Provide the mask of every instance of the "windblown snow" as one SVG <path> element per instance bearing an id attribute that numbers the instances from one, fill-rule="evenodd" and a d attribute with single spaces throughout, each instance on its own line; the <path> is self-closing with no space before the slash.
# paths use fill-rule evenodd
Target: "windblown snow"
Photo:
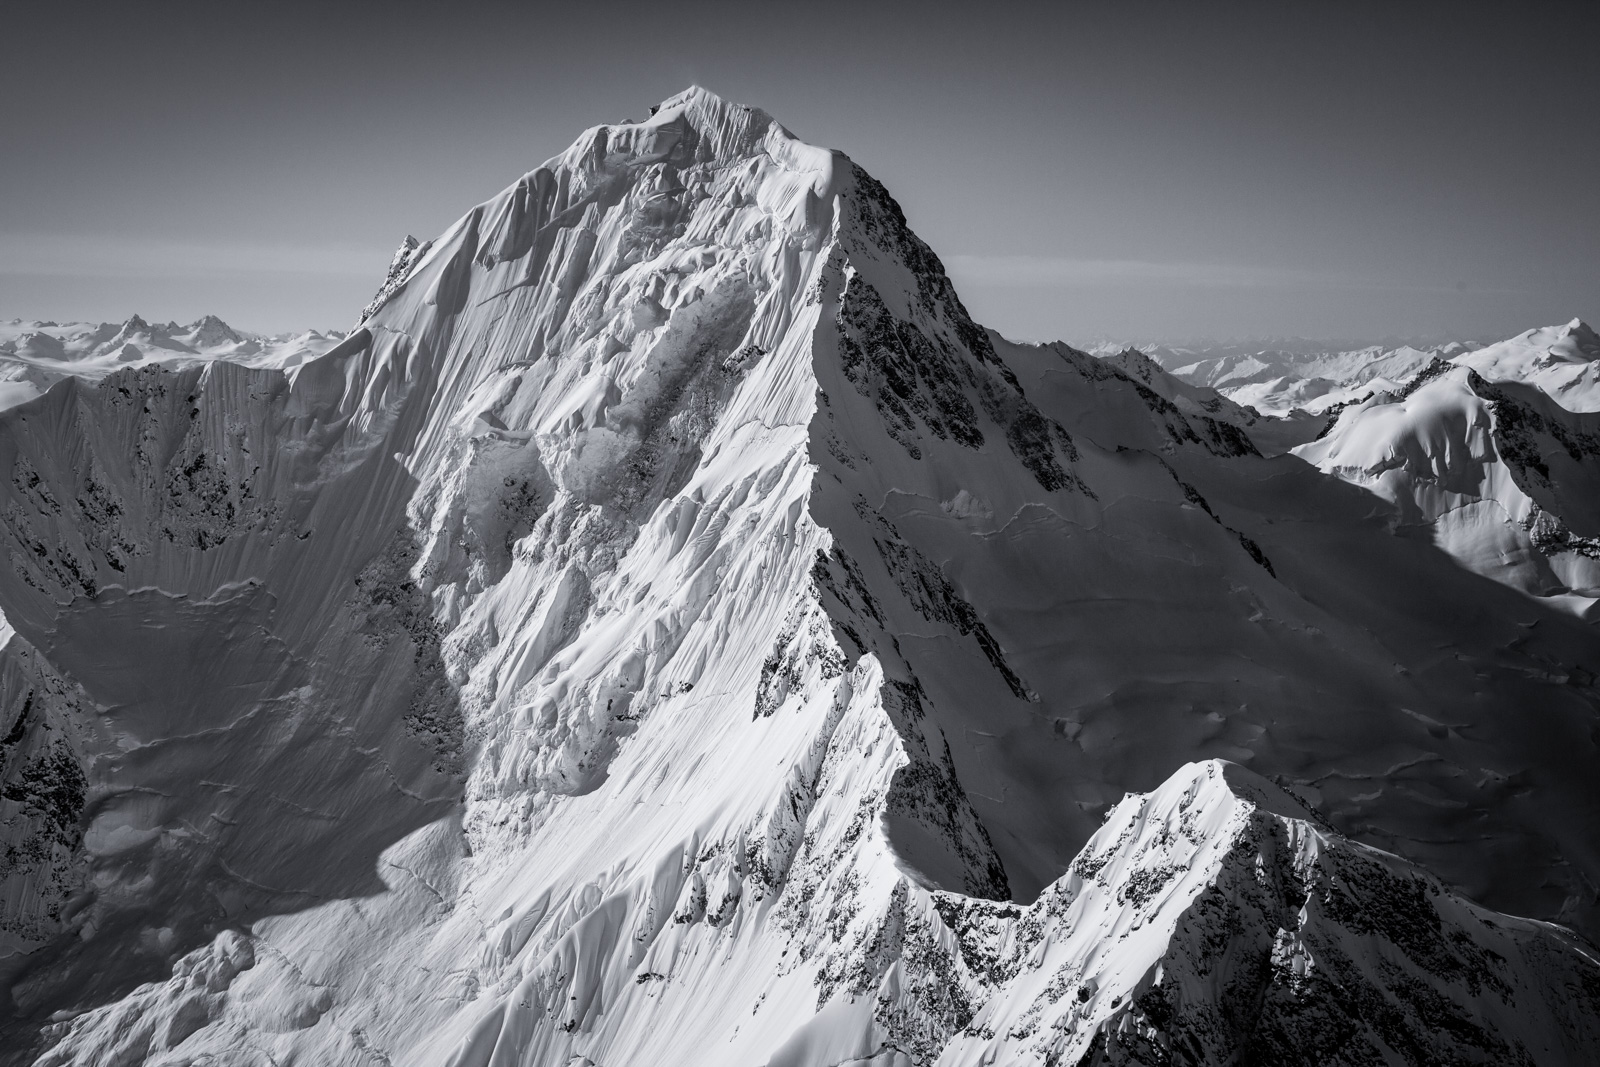
<path id="1" fill-rule="evenodd" d="M 1329 416 L 1278 420 L 1132 354 L 1015 344 L 972 323 L 939 263 L 884 188 L 842 154 L 803 144 L 767 115 L 691 88 L 638 122 L 601 126 L 427 243 L 409 238 L 348 336 L 248 339 L 223 325 L 7 326 L 0 357 L 17 391 L 0 417 L 0 570 L 1 968 L 11 993 L 0 1041 L 14 1064 L 781 1065 L 1380 1063 L 1584 1063 L 1600 1043 L 1600 864 L 1595 722 L 1594 417 L 1572 414 L 1594 347 L 1578 323 L 1471 353 Z"/>

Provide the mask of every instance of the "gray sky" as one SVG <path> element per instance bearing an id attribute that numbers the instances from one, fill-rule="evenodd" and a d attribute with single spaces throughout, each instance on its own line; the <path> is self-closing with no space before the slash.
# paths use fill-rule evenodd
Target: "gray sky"
<path id="1" fill-rule="evenodd" d="M 408 232 L 427 238 L 598 123 L 630 119 L 691 83 L 767 110 L 804 139 L 844 150 L 886 184 L 948 267 L 975 318 L 1028 339 L 1436 335 L 1493 338 L 1578 316 L 1600 319 L 1600 4 L 1003 4 L 410 3 L 327 5 L 37 4 L 7 9 L 0 92 L 0 317 L 118 320 L 132 313 L 186 321 L 211 311 L 248 330 L 347 327 L 379 283 L 392 250 Z"/>

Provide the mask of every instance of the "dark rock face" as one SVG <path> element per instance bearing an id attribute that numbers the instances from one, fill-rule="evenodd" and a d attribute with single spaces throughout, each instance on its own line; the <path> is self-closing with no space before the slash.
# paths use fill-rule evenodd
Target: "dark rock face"
<path id="1" fill-rule="evenodd" d="M 885 261 L 910 272 L 914 296 L 904 310 L 892 310 L 860 272 L 851 272 L 839 301 L 840 357 L 845 375 L 862 395 L 874 399 L 889 434 L 917 460 L 919 425 L 935 438 L 952 440 L 968 448 L 980 449 L 986 441 L 979 413 L 1000 430 L 1010 450 L 1043 489 L 1089 493 L 1087 486 L 1069 469 L 1078 456 L 1070 434 L 1058 424 L 1045 418 L 1025 395 L 1013 372 L 998 357 L 986 331 L 970 320 L 936 255 L 907 228 L 903 213 L 880 183 L 853 167 L 853 188 L 840 202 L 851 224 L 852 251 L 864 266 Z"/>
<path id="2" fill-rule="evenodd" d="M 952 440 L 973 449 L 985 443 L 976 412 L 966 393 L 977 384 L 969 363 L 939 349 L 914 323 L 903 323 L 892 315 L 874 289 L 859 276 L 851 278 L 840 301 L 841 350 L 845 374 L 863 394 L 874 398 L 892 437 L 916 460 L 922 457 L 916 443 L 919 424 L 935 437 Z"/>
<path id="3" fill-rule="evenodd" d="M 58 674 L 26 642 L 15 636 L 0 653 L 0 723 L 6 734 L 0 741 L 0 891 L 8 902 L 0 921 L 0 935 L 24 947 L 50 940 L 59 927 L 71 896 L 80 889 L 88 868 L 82 842 L 88 787 L 79 725 L 90 712 L 81 690 Z"/>

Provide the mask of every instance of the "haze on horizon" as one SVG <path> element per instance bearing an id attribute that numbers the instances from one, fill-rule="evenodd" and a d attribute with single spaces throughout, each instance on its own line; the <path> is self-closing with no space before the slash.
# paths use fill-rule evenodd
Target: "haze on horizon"
<path id="1" fill-rule="evenodd" d="M 8 13 L 9 54 L 0 84 L 0 317 L 117 320 L 136 312 L 154 321 L 216 313 L 241 328 L 266 331 L 349 326 L 380 281 L 392 250 L 408 232 L 426 239 L 597 124 L 632 119 L 691 83 L 768 111 L 805 140 L 843 150 L 885 184 L 948 267 L 975 318 L 1018 339 L 1250 337 L 1500 337 L 1578 316 L 1600 319 L 1600 196 L 1600 79 L 1585 55 L 1600 23 L 1593 5 L 1105 5 L 812 4 L 802 9 L 711 3 L 562 6 L 463 3 L 446 8 L 401 2 L 359 11 L 280 3 L 250 11 L 188 3 L 43 5 Z"/>

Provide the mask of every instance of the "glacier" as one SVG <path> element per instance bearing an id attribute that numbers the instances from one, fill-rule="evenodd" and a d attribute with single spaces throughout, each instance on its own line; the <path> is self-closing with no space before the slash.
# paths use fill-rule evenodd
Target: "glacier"
<path id="1" fill-rule="evenodd" d="M 1446 531 L 1468 497 L 1525 528 L 1532 554 L 1588 561 L 1588 422 L 1528 387 L 1462 365 L 1338 411 L 1321 439 L 1131 355 L 1015 343 L 977 325 L 886 189 L 842 154 L 802 143 L 769 116 L 695 88 L 662 103 L 646 121 L 597 127 L 430 241 L 407 240 L 349 334 L 257 345 L 196 326 L 162 353 L 142 319 L 74 349 L 41 325 L 7 343 L 35 392 L 0 412 L 3 768 L 0 969 L 11 992 L 0 1045 L 14 1064 L 789 1065 L 1586 1062 L 1600 1040 L 1600 857 L 1593 840 L 1598 654 L 1586 605 L 1588 562 L 1507 573 Z M 1441 505 L 1439 453 L 1471 472 Z"/>

